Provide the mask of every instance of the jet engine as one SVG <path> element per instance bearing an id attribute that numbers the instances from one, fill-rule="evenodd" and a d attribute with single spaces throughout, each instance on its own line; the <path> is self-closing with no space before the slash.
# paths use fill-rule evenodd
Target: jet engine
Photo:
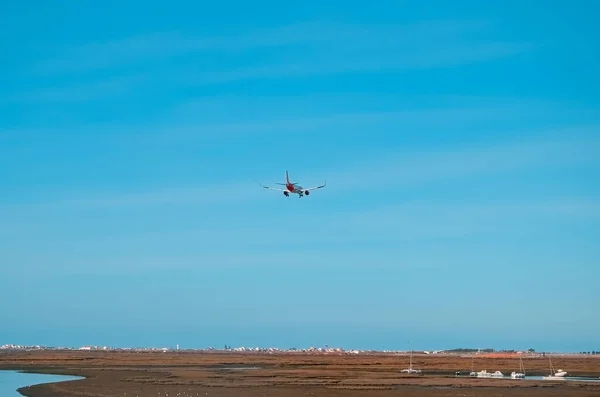
<path id="1" fill-rule="evenodd" d="M 283 194 L 287 197 L 289 197 L 289 192 L 288 191 L 284 191 Z"/>
<path id="2" fill-rule="evenodd" d="M 310 191 L 309 190 L 305 190 L 304 193 L 307 197 L 310 193 Z"/>

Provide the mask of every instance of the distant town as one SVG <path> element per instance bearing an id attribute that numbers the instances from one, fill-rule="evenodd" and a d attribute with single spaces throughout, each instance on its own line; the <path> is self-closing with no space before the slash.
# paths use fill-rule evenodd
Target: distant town
<path id="1" fill-rule="evenodd" d="M 249 347 L 232 347 L 227 345 L 220 349 L 212 347 L 198 349 L 182 348 L 178 345 L 174 347 L 124 347 L 92 346 L 88 345 L 77 347 L 62 347 L 31 345 L 21 345 L 7 344 L 0 346 L 0 350 L 5 351 L 64 350 L 75 351 L 73 350 L 88 351 L 121 351 L 144 352 L 217 352 L 252 353 L 291 354 L 295 353 L 336 354 L 406 354 L 410 352 L 417 354 L 429 354 L 459 355 L 468 354 L 495 355 L 499 356 L 521 354 L 533 355 L 558 354 L 553 352 L 536 352 L 535 349 L 529 349 L 525 351 L 509 350 L 482 349 L 462 348 L 447 350 L 435 350 L 431 351 L 421 350 L 361 350 L 357 349 L 347 350 L 340 348 L 325 346 L 326 347 L 292 348 L 287 349 L 273 348 Z M 600 351 L 588 351 L 584 352 L 561 353 L 565 355 L 600 355 Z"/>

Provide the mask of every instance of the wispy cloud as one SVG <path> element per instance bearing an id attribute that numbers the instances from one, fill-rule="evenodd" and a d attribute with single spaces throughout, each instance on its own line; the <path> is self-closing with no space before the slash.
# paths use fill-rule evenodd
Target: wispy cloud
<path id="1" fill-rule="evenodd" d="M 156 32 L 104 42 L 89 43 L 73 48 L 63 50 L 64 56 L 46 61 L 40 65 L 40 69 L 47 72 L 70 71 L 107 68 L 129 63 L 153 59 L 171 57 L 184 54 L 220 51 L 240 51 L 297 44 L 304 44 L 322 41 L 328 36 L 319 35 L 319 32 L 310 30 L 311 24 L 301 24 L 268 29 L 227 36 L 216 36 L 198 37 L 180 32 Z"/>
<path id="2" fill-rule="evenodd" d="M 255 215 L 236 222 L 234 228 L 228 220 L 214 228 L 199 224 L 191 230 L 157 230 L 108 236 L 78 237 L 50 244 L 32 257 L 29 251 L 17 254 L 24 267 L 13 269 L 17 273 L 43 262 L 50 272 L 68 269 L 70 273 L 87 274 L 110 274 L 167 269 L 178 270 L 262 268 L 322 268 L 346 270 L 364 267 L 367 262 L 371 268 L 420 269 L 447 269 L 465 260 L 475 266 L 481 253 L 471 255 L 463 248 L 484 244 L 493 245 L 496 238 L 501 238 L 505 247 L 526 238 L 547 237 L 552 233 L 536 224 L 569 220 L 597 225 L 600 220 L 600 200 L 568 197 L 520 201 L 501 200 L 452 204 L 441 202 L 415 202 L 375 208 L 306 216 L 285 233 L 281 233 L 281 219 Z M 589 258 L 592 238 L 583 236 L 577 247 L 588 246 L 584 250 Z M 49 259 L 68 248 L 69 256 L 56 263 L 47 263 Z M 543 245 L 529 242 L 529 251 L 536 252 Z M 459 249 L 453 258 L 444 255 L 455 248 Z M 436 253 L 422 254 L 432 246 L 436 247 Z M 560 233 L 568 233 L 563 222 Z M 234 243 L 236 251 L 227 250 Z M 394 262 L 390 264 L 390 256 L 394 256 Z M 340 261 L 340 252 L 345 254 Z M 487 258 L 489 264 L 494 258 Z"/>
<path id="3" fill-rule="evenodd" d="M 230 220 L 208 227 L 199 227 L 179 232 L 172 232 L 166 237 L 163 232 L 142 233 L 133 237 L 133 241 L 140 245 L 145 241 L 163 240 L 173 246 L 186 246 L 194 240 L 208 253 L 212 252 L 216 255 L 234 241 L 238 250 L 247 250 L 268 261 L 270 257 L 269 250 L 299 252 L 308 246 L 315 252 L 335 252 L 337 247 L 355 247 L 358 255 L 361 247 L 370 247 L 368 254 L 373 255 L 379 245 L 432 242 L 442 244 L 449 241 L 453 243 L 465 242 L 464 237 L 507 236 L 517 237 L 532 232 L 529 228 L 534 220 L 549 219 L 569 219 L 597 223 L 600 219 L 600 198 L 555 197 L 524 200 L 514 199 L 491 199 L 486 201 L 474 200 L 458 203 L 412 201 L 399 204 L 342 210 L 316 214 L 305 214 L 292 231 L 281 233 L 281 217 L 247 214 L 233 228 Z M 113 236 L 104 241 L 118 244 L 124 236 Z M 549 231 L 537 229 L 541 234 Z M 132 242 L 122 241 L 124 245 Z"/>
<path id="4" fill-rule="evenodd" d="M 445 123 L 470 122 L 481 121 L 492 113 L 497 114 L 508 107 L 497 106 L 477 109 L 470 108 L 456 109 L 398 110 L 389 111 L 340 113 L 318 116 L 279 118 L 254 121 L 244 121 L 229 123 L 200 124 L 191 122 L 187 125 L 172 125 L 167 128 L 160 128 L 153 133 L 144 135 L 149 139 L 165 139 L 172 140 L 183 139 L 187 140 L 198 138 L 232 136 L 245 136 L 257 134 L 284 133 L 299 133 L 308 134 L 314 132 L 321 134 L 325 133 L 333 127 L 338 128 L 368 126 L 372 128 L 376 125 L 398 123 L 405 125 L 441 125 Z M 512 107 L 519 111 L 517 106 Z"/>
<path id="5" fill-rule="evenodd" d="M 261 99 L 244 101 L 237 100 L 197 101 L 177 105 L 167 113 L 153 130 L 145 130 L 144 139 L 162 138 L 171 140 L 176 139 L 189 139 L 215 136 L 224 137 L 263 134 L 301 133 L 306 134 L 317 132 L 322 136 L 335 128 L 375 128 L 383 125 L 392 126 L 402 126 L 403 129 L 421 127 L 446 127 L 458 125 L 462 127 L 493 121 L 498 124 L 525 119 L 537 120 L 550 112 L 555 116 L 586 116 L 588 109 L 575 109 L 563 104 L 544 101 L 519 99 L 511 100 L 489 100 L 473 98 L 456 99 L 452 104 L 442 99 L 428 98 L 434 104 L 418 107 L 413 104 L 405 104 L 400 101 L 392 104 L 381 102 L 377 107 L 389 110 L 363 111 L 369 98 L 361 98 L 353 104 L 333 98 L 320 98 L 316 96 L 310 100 L 314 103 L 306 111 L 305 104 L 298 100 L 269 98 L 268 102 L 261 103 Z M 244 112 L 249 107 L 254 118 L 222 122 Z M 304 111 L 305 115 L 292 115 L 291 108 L 297 113 Z M 356 110 L 334 111 L 335 107 Z M 210 122 L 213 118 L 219 120 Z M 159 124 L 169 125 L 164 127 Z"/>
<path id="6" fill-rule="evenodd" d="M 388 133 L 392 128 L 399 131 L 403 137 L 417 137 L 444 129 L 459 128 L 463 130 L 475 128 L 505 130 L 509 133 L 519 124 L 544 126 L 572 124 L 575 119 L 579 124 L 598 121 L 598 109 L 590 106 L 582 107 L 566 102 L 528 98 L 500 98 L 473 96 L 415 96 L 397 97 L 357 93 L 352 95 L 334 94 L 317 94 L 304 97 L 221 95 L 204 99 L 184 100 L 142 119 L 137 119 L 133 122 L 114 121 L 109 123 L 91 123 L 51 128 L 6 129 L 0 130 L 0 140 L 27 142 L 59 138 L 69 141 L 81 139 L 137 145 L 141 143 L 151 145 L 166 143 L 170 145 L 183 142 L 222 141 L 235 138 L 297 135 L 319 137 L 337 135 L 342 131 L 360 136 L 367 136 L 377 132 Z M 52 98 L 62 98 L 60 91 L 47 95 L 48 101 Z M 82 90 L 80 99 L 88 95 Z M 101 91 L 104 86 L 97 86 Z"/>
<path id="7" fill-rule="evenodd" d="M 307 250 L 279 250 L 275 252 L 257 252 L 245 252 L 242 246 L 236 253 L 216 252 L 207 252 L 201 255 L 194 254 L 165 256 L 157 255 L 148 256 L 136 254 L 132 255 L 109 255 L 105 257 L 93 257 L 85 256 L 66 259 L 54 265 L 46 273 L 42 269 L 34 274 L 46 276 L 57 271 L 68 271 L 70 275 L 111 274 L 134 274 L 140 271 L 149 272 L 171 269 L 175 271 L 184 270 L 207 270 L 240 269 L 251 267 L 259 269 L 292 268 L 317 269 L 322 267 L 324 262 L 329 263 L 328 269 L 348 270 L 364 266 L 365 261 L 371 261 L 373 270 L 385 266 L 388 253 L 378 255 L 373 252 L 345 250 L 349 257 L 342 263 L 338 262 L 339 253 L 334 250 L 310 251 L 315 260 L 311 262 L 306 261 Z M 426 269 L 434 269 L 433 262 L 429 261 L 407 262 L 395 264 L 396 268 L 405 270 L 413 268 Z M 39 263 L 46 262 L 41 256 L 22 256 L 31 266 L 37 268 Z M 32 269 L 14 268 L 9 273 L 18 274 L 24 274 Z M 283 262 L 282 257 L 288 258 Z"/>
<path id="8" fill-rule="evenodd" d="M 294 60 L 280 61 L 268 65 L 234 67 L 227 70 L 216 70 L 200 72 L 186 72 L 171 76 L 182 83 L 198 86 L 219 84 L 254 79 L 272 79 L 361 72 L 403 72 L 412 70 L 456 66 L 509 56 L 521 53 L 533 48 L 531 44 L 497 43 L 488 43 L 484 44 L 455 44 L 448 47 L 434 48 L 409 49 L 399 48 L 359 55 L 359 51 L 345 52 L 338 49 L 332 49 L 325 53 Z"/>
<path id="9" fill-rule="evenodd" d="M 403 71 L 417 69 L 453 66 L 509 56 L 532 49 L 532 43 L 507 41 L 498 36 L 481 37 L 489 33 L 488 24 L 477 21 L 430 21 L 418 24 L 399 26 L 365 26 L 335 23 L 313 22 L 246 32 L 239 31 L 228 36 L 195 37 L 192 33 L 175 32 L 146 34 L 102 43 L 91 43 L 62 51 L 53 59 L 49 59 L 36 66 L 37 72 L 48 74 L 105 71 L 96 77 L 96 81 L 72 85 L 66 83 L 29 94 L 32 100 L 60 95 L 62 100 L 83 100 L 95 93 L 104 96 L 109 86 L 97 80 L 111 80 L 106 75 L 106 70 L 116 70 L 134 75 L 153 74 L 152 84 L 146 78 L 133 78 L 114 90 L 122 94 L 125 89 L 134 94 L 139 86 L 156 89 L 167 86 L 197 86 L 227 83 L 241 80 L 326 75 L 355 72 Z M 83 93 L 89 84 L 101 85 L 101 89 Z M 249 52 L 258 49 L 270 51 L 268 57 Z M 469 37 L 474 31 L 479 34 L 478 40 L 474 41 Z M 226 57 L 215 57 L 215 53 L 227 53 Z M 176 62 L 166 61 L 177 56 Z"/>
<path id="10" fill-rule="evenodd" d="M 480 21 L 465 20 L 467 21 L 429 21 L 401 26 L 343 24 L 323 21 L 312 21 L 283 26 L 233 32 L 226 35 L 217 35 L 198 37 L 194 33 L 174 32 L 156 32 L 99 43 L 89 43 L 70 49 L 63 50 L 64 54 L 43 63 L 40 68 L 46 71 L 72 71 L 116 66 L 132 62 L 194 53 L 217 52 L 240 52 L 262 48 L 295 47 L 309 46 L 333 50 L 337 46 L 344 49 L 355 48 L 387 49 L 400 45 L 413 48 L 421 46 L 416 43 L 435 43 L 438 39 L 451 40 L 460 40 L 463 34 L 484 30 L 490 24 Z"/>
<path id="11" fill-rule="evenodd" d="M 147 192 L 138 192 L 126 193 L 115 195 L 111 194 L 101 195 L 97 195 L 92 198 L 77 198 L 62 200 L 58 204 L 76 207 L 101 208 L 104 207 L 142 207 L 160 205 L 204 205 L 212 203 L 235 203 L 240 201 L 242 197 L 248 197 L 239 193 L 249 188 L 248 184 L 243 182 L 238 182 L 221 185 L 202 186 L 194 187 L 175 187 Z"/>
<path id="12" fill-rule="evenodd" d="M 206 85 L 227 83 L 241 80 L 312 76 L 317 75 L 328 75 L 359 72 L 401 72 L 422 69 L 456 66 L 509 56 L 524 52 L 533 48 L 531 44 L 522 43 L 492 43 L 478 44 L 454 43 L 439 48 L 426 46 L 418 49 L 396 48 L 391 48 L 384 51 L 379 50 L 366 54 L 360 54 L 360 51 L 341 51 L 333 49 L 326 53 L 310 58 L 252 67 L 243 67 L 222 71 L 209 71 L 184 77 L 187 83 L 197 85 Z"/>
<path id="13" fill-rule="evenodd" d="M 560 167 L 566 164 L 585 164 L 596 163 L 595 153 L 600 146 L 600 140 L 592 135 L 600 127 L 591 125 L 591 127 L 558 129 L 554 131 L 549 130 L 544 138 L 522 138 L 507 142 L 498 142 L 494 144 L 470 144 L 466 146 L 442 147 L 429 149 L 422 152 L 399 151 L 392 154 L 381 156 L 371 163 L 358 166 L 343 165 L 343 169 L 331 170 L 335 177 L 334 181 L 339 189 L 355 189 L 357 180 L 361 181 L 361 190 L 389 186 L 389 181 L 393 181 L 393 187 L 405 187 L 430 184 L 442 180 L 457 179 L 463 177 L 482 175 L 491 175 L 540 167 Z M 572 137 L 565 137 L 565 133 L 572 133 Z"/>
<path id="14" fill-rule="evenodd" d="M 350 191 L 357 193 L 361 191 L 399 189 L 434 186 L 440 182 L 459 181 L 469 177 L 487 176 L 491 177 L 521 170 L 544 169 L 569 165 L 582 165 L 597 164 L 597 153 L 600 147 L 600 140 L 594 135 L 599 126 L 592 126 L 585 128 L 572 128 L 547 132 L 544 138 L 523 138 L 510 141 L 499 141 L 495 143 L 459 145 L 419 150 L 409 148 L 383 153 L 377 153 L 359 163 L 347 164 L 295 176 L 304 180 L 317 181 L 327 180 L 329 187 L 324 196 L 344 194 Z M 214 185 L 167 187 L 150 191 L 108 192 L 103 195 L 95 194 L 86 198 L 85 194 L 43 204 L 54 206 L 68 206 L 74 208 L 109 208 L 181 205 L 200 206 L 211 204 L 225 205 L 265 200 L 268 193 L 259 187 L 257 183 L 268 183 L 263 176 L 247 175 L 241 178 Z"/>
<path id="15" fill-rule="evenodd" d="M 91 81 L 87 80 L 82 82 L 65 85 L 46 88 L 41 88 L 31 92 L 22 92 L 5 97 L 3 101 L 13 103 L 42 102 L 48 103 L 83 102 L 112 98 L 116 95 L 127 95 L 131 93 L 133 88 L 152 80 L 152 74 L 146 73 L 138 73 L 119 77 L 112 77 Z"/>

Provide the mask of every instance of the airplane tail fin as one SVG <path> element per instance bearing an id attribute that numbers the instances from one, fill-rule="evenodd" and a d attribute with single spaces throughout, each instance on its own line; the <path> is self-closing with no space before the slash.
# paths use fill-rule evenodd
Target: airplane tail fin
<path id="1" fill-rule="evenodd" d="M 286 169 L 286 182 L 289 184 L 290 183 L 288 171 Z"/>

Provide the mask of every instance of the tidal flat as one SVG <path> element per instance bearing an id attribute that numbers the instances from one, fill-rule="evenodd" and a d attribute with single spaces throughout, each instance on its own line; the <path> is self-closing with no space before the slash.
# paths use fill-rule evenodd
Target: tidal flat
<path id="1" fill-rule="evenodd" d="M 368 353 L 355 355 L 340 353 L 279 353 L 187 352 L 38 350 L 34 351 L 9 351 L 0 353 L 0 369 L 13 369 L 31 372 L 83 376 L 81 380 L 37 385 L 20 389 L 20 393 L 28 397 L 150 397 L 253 396 L 341 396 L 476 397 L 499 396 L 590 397 L 600 395 L 600 382 L 496 379 L 471 378 L 467 375 L 472 370 L 502 371 L 506 375 L 519 368 L 519 360 L 514 358 L 476 357 L 465 355 L 413 355 L 413 367 L 422 370 L 422 374 L 402 374 L 401 370 L 408 367 L 409 354 Z M 553 366 L 566 370 L 570 376 L 582 376 L 600 378 L 600 357 L 573 355 L 552 357 Z M 536 376 L 547 375 L 549 370 L 547 357 L 533 356 L 522 358 L 527 375 Z"/>

